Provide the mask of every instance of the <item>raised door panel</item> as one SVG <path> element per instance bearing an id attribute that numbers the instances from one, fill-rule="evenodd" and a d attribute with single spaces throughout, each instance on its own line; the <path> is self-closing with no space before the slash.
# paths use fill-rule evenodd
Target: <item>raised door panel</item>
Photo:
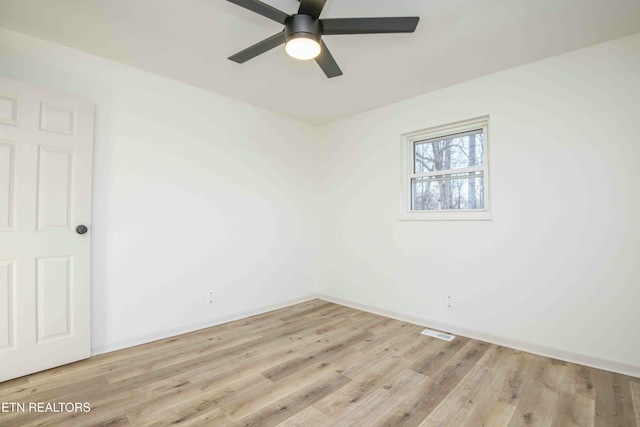
<path id="1" fill-rule="evenodd" d="M 15 261 L 11 260 L 0 260 L 0 352 L 4 350 L 14 347 L 15 307 Z"/>
<path id="2" fill-rule="evenodd" d="M 43 131 L 71 135 L 76 135 L 76 130 L 77 114 L 75 110 L 71 108 L 45 103 L 41 103 L 40 128 Z"/>
<path id="3" fill-rule="evenodd" d="M 0 124 L 14 125 L 18 125 L 18 99 L 13 97 L 0 94 Z"/>
<path id="4" fill-rule="evenodd" d="M 14 200 L 15 168 L 15 148 L 13 144 L 6 142 L 0 141 L 0 231 L 14 231 L 14 217 L 15 211 Z"/>
<path id="5" fill-rule="evenodd" d="M 38 164 L 38 197 L 37 212 L 38 230 L 44 230 L 67 229 L 71 227 L 72 217 L 74 152 L 70 150 L 40 146 Z"/>
<path id="6" fill-rule="evenodd" d="M 72 271 L 72 256 L 62 256 L 60 257 L 45 257 L 37 259 L 36 284 L 38 343 L 71 334 L 71 324 L 72 282 L 73 278 Z"/>

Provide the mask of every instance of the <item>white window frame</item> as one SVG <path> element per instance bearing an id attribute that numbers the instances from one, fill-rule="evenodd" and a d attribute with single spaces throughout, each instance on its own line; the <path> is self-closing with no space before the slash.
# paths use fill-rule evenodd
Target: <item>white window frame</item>
<path id="1" fill-rule="evenodd" d="M 489 115 L 476 118 L 406 133 L 401 136 L 402 150 L 402 204 L 400 220 L 492 220 L 491 211 L 490 165 L 489 122 Z M 484 208 L 468 210 L 412 210 L 412 191 L 411 182 L 412 178 L 429 175 L 429 173 L 414 173 L 414 144 L 419 141 L 448 136 L 471 131 L 481 129 L 483 133 L 483 165 L 472 170 L 483 170 L 484 188 Z M 456 169 L 455 172 L 465 172 L 466 169 Z"/>

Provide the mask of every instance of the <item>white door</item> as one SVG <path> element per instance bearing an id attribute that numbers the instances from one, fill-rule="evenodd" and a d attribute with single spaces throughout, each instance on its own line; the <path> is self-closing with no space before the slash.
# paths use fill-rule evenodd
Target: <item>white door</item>
<path id="1" fill-rule="evenodd" d="M 92 101 L 57 91 L 5 78 L 0 76 L 0 382 L 5 380 L 90 357 L 90 279 L 89 274 L 90 252 L 90 231 L 80 235 L 75 228 L 82 224 L 90 230 L 93 128 L 94 108 Z"/>

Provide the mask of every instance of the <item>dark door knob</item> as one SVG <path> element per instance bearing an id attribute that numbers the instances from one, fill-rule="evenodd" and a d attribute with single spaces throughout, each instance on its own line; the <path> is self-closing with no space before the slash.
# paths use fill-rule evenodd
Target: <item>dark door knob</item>
<path id="1" fill-rule="evenodd" d="M 84 234 L 88 231 L 88 228 L 84 225 L 80 225 L 76 227 L 76 232 L 81 235 Z"/>

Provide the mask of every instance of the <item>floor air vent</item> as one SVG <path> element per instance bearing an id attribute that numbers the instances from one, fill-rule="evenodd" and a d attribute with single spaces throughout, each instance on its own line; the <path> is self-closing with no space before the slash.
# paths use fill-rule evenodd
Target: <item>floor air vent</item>
<path id="1" fill-rule="evenodd" d="M 437 331 L 428 329 L 426 329 L 420 333 L 423 335 L 425 335 L 433 337 L 447 341 L 452 341 L 455 337 L 456 336 Z"/>

